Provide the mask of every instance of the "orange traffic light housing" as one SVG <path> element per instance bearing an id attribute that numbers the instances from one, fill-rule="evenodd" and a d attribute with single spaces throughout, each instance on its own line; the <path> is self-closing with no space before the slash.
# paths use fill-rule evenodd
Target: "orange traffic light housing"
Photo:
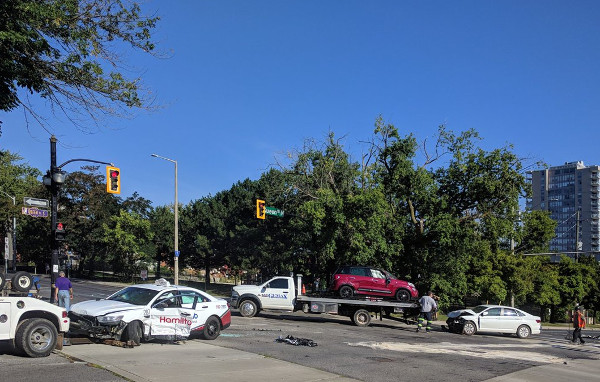
<path id="1" fill-rule="evenodd" d="M 266 215 L 266 209 L 265 202 L 266 201 L 257 199 L 256 202 L 256 217 L 259 219 L 265 219 Z"/>
<path id="2" fill-rule="evenodd" d="M 120 194 L 120 169 L 116 167 L 108 166 L 106 168 L 106 189 L 107 193 L 116 194 Z"/>

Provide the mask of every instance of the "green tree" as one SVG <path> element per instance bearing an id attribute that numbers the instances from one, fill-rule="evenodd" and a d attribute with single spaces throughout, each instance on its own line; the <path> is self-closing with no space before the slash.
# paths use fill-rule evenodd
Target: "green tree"
<path id="1" fill-rule="evenodd" d="M 106 243 L 103 238 L 104 234 L 103 225 L 109 224 L 111 217 L 119 214 L 121 199 L 115 195 L 106 193 L 105 177 L 99 173 L 97 166 L 84 166 L 81 171 L 75 171 L 68 174 L 59 194 L 59 204 L 58 219 L 64 224 L 66 232 L 66 241 L 62 243 L 81 258 L 80 269 L 88 269 L 93 273 L 99 265 L 101 270 L 110 269 Z"/>
<path id="2" fill-rule="evenodd" d="M 145 264 L 153 259 L 148 253 L 144 252 L 144 248 L 152 239 L 152 233 L 150 229 L 150 222 L 135 213 L 130 213 L 120 209 L 119 215 L 111 217 L 109 224 L 104 223 L 103 228 L 104 232 L 103 239 L 107 246 L 109 260 L 113 267 L 114 272 L 121 275 L 125 278 L 134 277 L 141 269 L 146 268 L 147 264 Z"/>
<path id="3" fill-rule="evenodd" d="M 162 262 L 165 262 L 169 264 L 174 263 L 170 254 L 174 254 L 174 212 L 167 206 L 158 206 L 150 211 L 149 215 L 149 219 L 153 236 L 152 242 L 154 247 L 156 266 L 156 277 L 161 277 L 160 267 Z"/>
<path id="4" fill-rule="evenodd" d="M 16 216 L 17 228 L 17 251 L 20 255 L 22 261 L 34 261 L 40 266 L 44 264 L 45 258 L 49 252 L 49 225 L 47 219 L 30 217 L 21 214 L 20 208 L 22 204 L 23 197 L 28 196 L 42 198 L 46 198 L 46 191 L 38 180 L 41 175 L 40 171 L 27 164 L 20 155 L 6 150 L 0 150 L 0 237 L 7 237 L 7 232 L 12 232 L 13 224 L 12 218 Z M 13 205 L 12 196 L 16 200 Z"/>
<path id="5" fill-rule="evenodd" d="M 143 52 L 154 52 L 155 46 L 151 40 L 151 30 L 155 27 L 158 17 L 143 17 L 138 2 L 126 0 L 3 0 L 0 5 L 0 110 L 9 111 L 21 106 L 43 126 L 44 120 L 23 95 L 19 93 L 19 88 L 37 94 L 52 103 L 53 109 L 63 111 L 74 124 L 85 130 L 80 118 L 86 115 L 97 123 L 101 115 L 123 113 L 127 108 L 144 106 L 148 101 L 141 96 L 140 78 L 126 78 L 123 69 L 122 55 L 116 42 L 121 42 Z"/>

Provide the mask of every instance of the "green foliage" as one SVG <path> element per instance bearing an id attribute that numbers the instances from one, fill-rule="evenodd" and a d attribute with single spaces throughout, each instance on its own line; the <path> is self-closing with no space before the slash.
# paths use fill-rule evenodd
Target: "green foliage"
<path id="1" fill-rule="evenodd" d="M 441 308 L 475 299 L 496 303 L 537 304 L 545 312 L 549 307 L 555 320 L 563 310 L 579 302 L 598 308 L 600 294 L 598 261 L 586 258 L 574 259 L 563 257 L 559 265 L 546 257 L 529 255 L 548 250 L 556 224 L 547 213 L 536 211 L 519 214 L 519 197 L 530 193 L 521 162 L 509 146 L 488 151 L 477 147 L 478 134 L 472 130 L 456 135 L 441 125 L 433 148 L 420 144 L 412 134 L 402 136 L 395 127 L 379 118 L 375 125 L 374 137 L 360 163 L 353 161 L 340 141 L 331 132 L 322 145 L 309 140 L 302 150 L 291 155 L 287 167 L 268 169 L 257 181 L 246 179 L 235 184 L 231 188 L 180 206 L 180 265 L 208 271 L 226 265 L 238 275 L 245 271 L 265 277 L 296 272 L 325 281 L 338 265 L 357 264 L 380 266 L 413 283 L 422 291 L 432 290 L 441 297 Z M 172 264 L 174 211 L 171 206 L 151 207 L 150 202 L 137 194 L 124 200 L 105 192 L 104 179 L 95 166 L 69 174 L 60 194 L 59 218 L 67 228 L 66 246 L 82 257 L 83 268 L 92 270 L 100 264 L 123 275 L 132 275 L 148 262 L 163 261 Z M 16 194 L 28 191 L 33 197 L 45 192 L 33 179 L 40 174 L 26 166 L 19 168 L 20 159 L 7 153 L 0 171 L 0 184 Z M 268 206 L 285 210 L 284 218 L 269 216 L 264 220 L 256 219 L 256 199 L 264 199 Z M 35 248 L 28 243 L 21 246 L 37 256 L 48 252 L 43 233 L 39 233 L 41 244 Z M 22 226 L 32 236 L 49 228 L 36 226 L 39 221 Z M 5 199 L 0 208 L 11 211 Z"/>
<path id="2" fill-rule="evenodd" d="M 141 270 L 147 268 L 147 262 L 151 261 L 151 257 L 143 249 L 148 242 L 152 239 L 153 235 L 150 229 L 150 222 L 135 213 L 131 213 L 121 209 L 118 216 L 111 216 L 110 223 L 104 223 L 102 227 L 104 231 L 103 240 L 107 244 L 108 260 L 112 265 L 114 272 L 129 278 Z"/>
<path id="3" fill-rule="evenodd" d="M 9 111 L 21 105 L 42 123 L 35 112 L 19 93 L 19 88 L 38 94 L 68 115 L 87 113 L 97 122 L 99 114 L 116 113 L 115 107 L 142 107 L 145 101 L 140 95 L 140 83 L 138 78 L 126 78 L 122 72 L 121 52 L 117 49 L 118 43 L 123 43 L 143 52 L 152 52 L 155 48 L 150 32 L 156 25 L 159 17 L 143 17 L 138 2 L 125 0 L 4 0 L 0 4 L 0 110 Z M 71 115 L 71 122 L 77 122 Z"/>

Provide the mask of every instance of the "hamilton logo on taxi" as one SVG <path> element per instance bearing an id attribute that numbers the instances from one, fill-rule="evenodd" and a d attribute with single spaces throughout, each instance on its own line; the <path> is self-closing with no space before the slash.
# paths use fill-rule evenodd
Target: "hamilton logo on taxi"
<path id="1" fill-rule="evenodd" d="M 159 321 L 161 323 L 178 324 L 182 324 L 190 326 L 192 325 L 192 321 L 188 319 L 182 317 L 178 318 L 173 318 L 160 316 Z"/>

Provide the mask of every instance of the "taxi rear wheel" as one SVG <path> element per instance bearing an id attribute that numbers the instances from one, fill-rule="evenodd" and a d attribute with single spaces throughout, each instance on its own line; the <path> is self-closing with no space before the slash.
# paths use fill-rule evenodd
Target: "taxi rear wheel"
<path id="1" fill-rule="evenodd" d="M 210 317 L 209 317 L 205 324 L 204 329 L 202 335 L 204 339 L 209 340 L 213 340 L 217 338 L 220 334 L 220 323 L 219 321 L 216 317 L 212 316 Z"/>

